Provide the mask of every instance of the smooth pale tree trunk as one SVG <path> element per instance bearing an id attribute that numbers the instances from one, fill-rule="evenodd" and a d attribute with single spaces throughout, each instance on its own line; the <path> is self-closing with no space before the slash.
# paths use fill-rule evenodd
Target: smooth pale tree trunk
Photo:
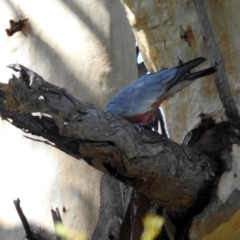
<path id="1" fill-rule="evenodd" d="M 239 76 L 240 72 L 239 63 L 240 49 L 239 37 L 240 33 L 239 16 L 240 2 L 236 0 L 232 1 L 206 1 L 202 0 L 168 1 L 121 0 L 127 13 L 128 17 L 147 67 L 151 72 L 179 65 L 180 61 L 184 62 L 199 57 L 204 57 L 208 59 L 199 69 L 212 65 L 218 64 L 218 73 L 197 81 L 162 105 L 167 122 L 168 131 L 172 139 L 181 143 L 188 132 L 198 127 L 203 119 L 212 118 L 216 123 L 227 122 L 236 126 L 236 133 L 239 125 L 240 91 Z M 197 216 L 193 220 L 189 236 L 190 240 L 203 239 L 240 239 L 239 226 L 239 218 L 240 208 L 239 199 L 240 195 L 239 167 L 240 156 L 239 139 L 231 147 L 232 169 L 223 173 L 207 207 Z M 174 235 L 174 228 L 169 228 L 169 237 Z"/>
<path id="2" fill-rule="evenodd" d="M 78 0 L 66 1 L 57 0 L 43 1 L 19 0 L 1 0 L 0 5 L 0 63 L 1 79 L 7 80 L 12 72 L 5 67 L 11 63 L 18 62 L 34 70 L 53 83 L 65 88 L 83 101 L 94 103 L 104 109 L 106 103 L 111 96 L 124 86 L 137 77 L 135 57 L 135 43 L 134 36 L 126 18 L 126 14 L 120 2 L 116 0 L 82 1 Z M 1 148 L 0 171 L 0 187 L 1 191 L 0 210 L 0 239 L 22 239 L 25 234 L 13 204 L 13 199 L 20 198 L 22 207 L 30 223 L 49 231 L 54 231 L 50 209 L 58 207 L 65 225 L 77 231 L 85 232 L 90 239 L 97 223 L 100 203 L 99 189 L 102 173 L 90 167 L 84 162 L 75 160 L 55 148 L 25 138 L 23 133 L 13 127 L 5 121 L 0 121 L 0 144 Z M 9 20 L 27 19 L 24 29 L 9 37 L 3 29 L 9 28 Z"/>

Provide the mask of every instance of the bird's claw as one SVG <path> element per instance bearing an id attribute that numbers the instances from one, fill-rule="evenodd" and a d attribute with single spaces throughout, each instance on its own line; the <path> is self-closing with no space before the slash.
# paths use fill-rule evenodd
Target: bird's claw
<path id="1" fill-rule="evenodd" d="M 144 128 L 140 125 L 137 123 L 133 123 L 134 126 L 137 131 L 137 132 L 141 133 L 142 132 Z"/>

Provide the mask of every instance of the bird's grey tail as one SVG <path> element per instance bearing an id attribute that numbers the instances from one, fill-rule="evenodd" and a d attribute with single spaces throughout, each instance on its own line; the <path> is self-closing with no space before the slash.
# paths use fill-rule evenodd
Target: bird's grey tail
<path id="1" fill-rule="evenodd" d="M 217 70 L 216 66 L 205 69 L 191 73 L 190 71 L 197 66 L 204 62 L 206 59 L 202 57 L 195 59 L 188 62 L 177 67 L 178 69 L 178 74 L 183 76 L 184 74 L 184 78 L 180 78 L 180 81 L 184 81 L 189 80 L 189 81 L 209 75 L 210 75 L 216 72 Z"/>
<path id="2" fill-rule="evenodd" d="M 206 59 L 202 57 L 198 58 L 197 58 L 181 65 L 177 67 L 178 69 L 178 73 L 182 74 L 180 73 L 183 73 L 184 74 L 188 72 L 205 61 L 206 61 Z"/>
<path id="3" fill-rule="evenodd" d="M 187 73 L 185 74 L 183 79 L 181 80 L 194 80 L 198 78 L 204 77 L 212 74 L 216 72 L 217 71 L 217 67 L 215 66 L 213 67 L 212 67 L 205 69 L 192 73 Z"/>
<path id="4" fill-rule="evenodd" d="M 198 72 L 192 73 L 190 72 L 191 70 L 205 61 L 206 59 L 202 57 L 201 57 L 190 61 L 177 67 L 177 72 L 174 79 L 172 80 L 167 89 L 167 91 L 173 87 L 176 83 L 181 81 L 190 80 L 196 79 L 196 78 L 205 76 L 210 74 L 211 73 L 207 74 L 204 70 L 198 71 L 202 73 L 203 74 L 195 74 Z M 189 76 L 188 77 L 188 79 L 185 78 L 185 75 Z M 192 75 L 193 74 L 195 75 Z"/>

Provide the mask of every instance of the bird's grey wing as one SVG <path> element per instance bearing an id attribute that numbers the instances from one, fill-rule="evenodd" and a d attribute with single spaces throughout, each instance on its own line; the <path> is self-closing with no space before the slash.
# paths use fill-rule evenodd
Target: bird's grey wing
<path id="1" fill-rule="evenodd" d="M 152 74 L 143 76 L 123 89 L 112 98 L 109 102 L 107 106 L 106 111 L 124 117 L 128 117 L 147 112 L 151 110 L 153 104 L 167 92 L 168 86 L 172 84 L 177 71 L 176 69 L 169 69 L 165 70 Z"/>

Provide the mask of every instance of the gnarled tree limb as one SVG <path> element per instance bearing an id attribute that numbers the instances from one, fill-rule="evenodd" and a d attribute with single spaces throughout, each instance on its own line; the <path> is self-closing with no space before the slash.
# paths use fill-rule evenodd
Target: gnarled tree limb
<path id="1" fill-rule="evenodd" d="M 82 158 L 95 168 L 110 175 L 127 184 L 134 187 L 151 199 L 157 202 L 175 216 L 184 215 L 189 209 L 193 207 L 200 194 L 204 195 L 204 191 L 212 182 L 217 170 L 217 163 L 210 158 L 184 145 L 181 146 L 157 133 L 143 130 L 139 133 L 132 124 L 121 118 L 104 112 L 92 104 L 80 102 L 65 90 L 46 82 L 39 75 L 19 64 L 13 64 L 8 67 L 21 72 L 19 77 L 14 76 L 10 79 L 9 84 L 0 84 L 0 110 L 2 118 L 12 120 L 12 124 L 30 134 L 41 136 L 55 144 L 57 148 L 78 159 Z M 32 116 L 37 112 L 50 115 L 51 117 L 42 115 L 38 116 Z"/>

